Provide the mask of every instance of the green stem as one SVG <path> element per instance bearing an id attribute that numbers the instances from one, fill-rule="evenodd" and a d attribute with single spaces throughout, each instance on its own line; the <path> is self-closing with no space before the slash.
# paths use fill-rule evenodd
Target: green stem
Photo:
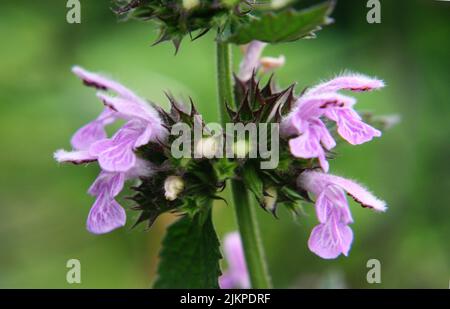
<path id="1" fill-rule="evenodd" d="M 244 250 L 245 257 L 252 288 L 271 288 L 271 284 L 260 236 L 254 206 L 250 201 L 248 192 L 242 182 L 235 180 L 231 180 L 231 187 L 236 216 Z M 232 73 L 231 47 L 229 44 L 217 42 L 217 71 L 218 81 L 219 107 L 221 122 L 224 128 L 229 119 L 228 113 L 226 107 L 226 103 L 231 107 L 235 107 L 234 101 Z"/>
<path id="2" fill-rule="evenodd" d="M 248 271 L 252 287 L 258 289 L 271 288 L 271 283 L 268 271 L 263 248 L 260 237 L 258 223 L 256 218 L 255 207 L 250 201 L 248 193 L 243 183 L 236 180 L 231 181 L 232 189 L 233 201 L 243 246 Z"/>
<path id="3" fill-rule="evenodd" d="M 222 127 L 225 128 L 226 123 L 230 121 L 230 120 L 226 106 L 227 103 L 231 107 L 235 107 L 234 100 L 233 90 L 232 69 L 232 62 L 231 47 L 229 44 L 217 42 L 217 73 L 219 108 L 219 113 L 221 120 Z"/>

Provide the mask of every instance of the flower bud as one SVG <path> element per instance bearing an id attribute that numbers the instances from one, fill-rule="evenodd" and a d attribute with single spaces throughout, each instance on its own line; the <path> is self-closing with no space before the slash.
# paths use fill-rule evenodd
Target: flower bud
<path id="1" fill-rule="evenodd" d="M 263 201 L 264 208 L 272 212 L 273 214 L 276 209 L 276 203 L 278 195 L 277 191 L 275 187 L 270 187 L 265 190 L 265 195 Z"/>
<path id="2" fill-rule="evenodd" d="M 167 177 L 164 183 L 165 196 L 167 200 L 172 201 L 178 198 L 178 196 L 184 189 L 184 183 L 183 179 L 179 176 L 171 176 Z"/>
<path id="3" fill-rule="evenodd" d="M 205 137 L 207 138 L 203 138 L 198 141 L 195 147 L 195 152 L 198 156 L 208 158 L 214 158 L 218 150 L 219 144 L 217 139 L 213 137 Z"/>
<path id="4" fill-rule="evenodd" d="M 200 0 L 183 0 L 182 3 L 184 9 L 189 10 L 190 10 L 196 7 L 200 4 Z"/>
<path id="5" fill-rule="evenodd" d="M 285 63 L 285 56 L 283 55 L 278 56 L 280 57 L 262 57 L 260 60 L 261 67 L 263 72 L 265 72 L 276 69 L 282 67 Z"/>
<path id="6" fill-rule="evenodd" d="M 251 144 L 246 140 L 239 140 L 233 144 L 233 152 L 235 157 L 238 158 L 245 158 L 250 151 L 252 150 L 251 148 Z"/>

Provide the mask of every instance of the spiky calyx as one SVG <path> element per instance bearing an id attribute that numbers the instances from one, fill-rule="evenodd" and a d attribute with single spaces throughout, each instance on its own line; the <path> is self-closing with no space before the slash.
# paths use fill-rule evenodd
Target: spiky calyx
<path id="1" fill-rule="evenodd" d="M 142 158 L 149 161 L 157 169 L 152 177 L 142 178 L 139 186 L 133 188 L 137 193 L 131 198 L 138 204 L 132 209 L 141 211 L 135 225 L 146 221 L 149 228 L 160 214 L 167 212 L 173 212 L 193 216 L 209 209 L 204 209 L 209 200 L 223 199 L 217 195 L 224 187 L 224 180 L 234 173 L 223 161 L 215 166 L 216 162 L 203 158 L 185 157 L 177 159 L 171 155 L 171 145 L 176 136 L 170 135 L 169 140 L 165 142 L 153 143 L 148 144 L 138 149 L 138 155 Z M 167 95 L 171 105 L 169 113 L 158 106 L 157 109 L 170 132 L 173 125 L 181 122 L 188 125 L 194 133 L 193 127 L 198 125 L 204 129 L 204 124 L 191 99 L 190 109 L 178 101 L 171 95 Z M 167 191 L 167 180 L 175 178 L 183 182 L 182 188 L 177 184 L 178 189 L 175 195 Z"/>
<path id="2" fill-rule="evenodd" d="M 329 17 L 334 7 L 334 0 L 329 0 L 309 8 L 300 7 L 290 1 L 281 6 L 275 5 L 271 2 L 240 0 L 115 0 L 115 11 L 120 17 L 155 21 L 159 26 L 159 35 L 154 44 L 166 41 L 172 41 L 177 51 L 183 38 L 188 34 L 192 41 L 202 36 L 213 28 L 217 29 L 216 41 L 238 44 L 245 44 L 255 40 L 273 43 L 292 41 L 303 38 L 312 38 L 321 27 L 332 22 Z"/>
<path id="3" fill-rule="evenodd" d="M 187 214 L 194 216 L 199 212 L 203 212 L 208 200 L 215 199 L 222 199 L 219 195 L 224 188 L 228 179 L 240 179 L 251 193 L 252 192 L 262 208 L 275 215 L 280 204 L 297 213 L 303 201 L 308 199 L 307 195 L 298 191 L 295 181 L 296 177 L 305 169 L 314 167 L 314 161 L 293 158 L 289 153 L 287 141 L 281 139 L 279 166 L 275 169 L 262 171 L 260 163 L 266 160 L 259 157 L 251 159 L 246 151 L 234 150 L 243 155 L 233 158 L 199 157 L 193 156 L 199 145 L 195 145 L 195 128 L 202 130 L 202 146 L 212 145 L 208 129 L 191 99 L 189 105 L 182 104 L 171 95 L 167 94 L 171 107 L 169 112 L 155 105 L 169 132 L 176 124 L 183 123 L 190 128 L 191 156 L 176 159 L 171 152 L 171 144 L 180 136 L 170 135 L 166 142 L 152 143 L 142 147 L 137 151 L 140 157 L 149 161 L 158 169 L 152 178 L 143 178 L 141 184 L 135 188 L 136 194 L 131 198 L 139 204 L 133 209 L 141 211 L 136 224 L 146 221 L 150 227 L 158 216 L 165 212 L 171 212 Z M 261 87 L 261 82 L 254 73 L 252 78 L 245 82 L 235 78 L 235 97 L 238 105 L 236 110 L 228 108 L 232 121 L 236 123 L 256 123 L 279 123 L 295 102 L 294 84 L 284 90 L 278 87 L 273 76 Z M 183 182 L 176 194 L 167 191 L 169 179 L 176 179 Z M 235 142 L 235 148 L 248 144 Z M 222 136 L 225 142 L 227 133 L 225 129 Z M 269 141 L 271 132 L 267 132 Z"/>
<path id="4" fill-rule="evenodd" d="M 257 79 L 255 72 L 249 81 L 243 81 L 234 75 L 235 83 L 234 87 L 235 99 L 238 108 L 234 109 L 227 105 L 227 109 L 230 117 L 234 123 L 267 123 L 280 122 L 282 117 L 290 110 L 296 99 L 293 92 L 295 84 L 282 90 L 276 85 L 273 74 L 262 88 L 260 85 L 261 81 Z"/>
<path id="5" fill-rule="evenodd" d="M 177 51 L 184 36 L 189 35 L 192 41 L 199 38 L 208 32 L 211 28 L 216 27 L 221 28 L 225 23 L 229 15 L 239 11 L 239 4 L 245 1 L 196 0 L 192 1 L 170 0 L 115 0 L 116 5 L 115 12 L 121 16 L 143 20 L 153 20 L 157 22 L 159 26 L 159 35 L 154 45 L 165 41 L 172 41 Z"/>

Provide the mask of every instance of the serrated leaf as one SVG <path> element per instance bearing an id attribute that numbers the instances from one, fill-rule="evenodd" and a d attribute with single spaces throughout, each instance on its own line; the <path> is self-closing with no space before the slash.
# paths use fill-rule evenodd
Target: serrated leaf
<path id="1" fill-rule="evenodd" d="M 193 218 L 188 216 L 184 216 L 169 227 L 163 243 L 163 248 L 160 255 L 161 259 L 158 270 L 158 278 L 154 286 L 156 288 L 218 288 L 218 279 L 221 274 L 219 263 L 221 256 L 219 248 L 219 242 L 212 223 L 211 210 L 197 213 Z"/>
<path id="2" fill-rule="evenodd" d="M 252 19 L 246 22 L 240 24 L 228 34 L 222 38 L 222 41 L 239 44 L 246 44 L 254 40 L 272 43 L 286 42 L 295 40 L 306 37 L 311 37 L 315 31 L 320 29 L 321 26 L 328 24 L 330 20 L 329 16 L 334 8 L 334 1 L 327 1 L 327 2 L 299 11 L 293 9 L 289 9 L 278 12 L 264 12 Z"/>

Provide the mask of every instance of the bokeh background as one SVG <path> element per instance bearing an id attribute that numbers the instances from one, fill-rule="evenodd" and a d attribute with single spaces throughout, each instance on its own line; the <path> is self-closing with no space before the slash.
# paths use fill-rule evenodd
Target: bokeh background
<path id="1" fill-rule="evenodd" d="M 84 87 L 70 72 L 71 65 L 78 64 L 90 70 L 108 73 L 149 99 L 167 105 L 162 91 L 170 90 L 178 96 L 192 96 L 209 122 L 217 119 L 213 36 L 207 36 L 195 42 L 184 42 L 177 56 L 169 43 L 150 47 L 157 34 L 152 24 L 138 22 L 118 23 L 107 0 L 82 0 L 82 23 L 74 26 L 66 23 L 66 0 L 42 1 L 2 0 L 0 15 L 0 171 L 0 288 L 147 288 L 153 282 L 161 242 L 166 226 L 174 219 L 169 215 L 162 216 L 150 230 L 124 228 L 107 235 L 95 236 L 85 231 L 85 220 L 93 200 L 85 193 L 99 170 L 93 165 L 86 167 L 60 166 L 51 159 L 53 151 L 62 147 L 69 148 L 69 138 L 76 129 L 94 117 L 102 109 L 92 90 Z M 371 25 L 366 22 L 366 1 L 340 0 L 334 14 L 336 22 L 319 33 L 318 39 L 267 47 L 265 55 L 286 55 L 287 63 L 278 73 L 278 82 L 284 86 L 298 80 L 298 90 L 347 69 L 381 77 L 389 86 L 380 92 L 358 95 L 360 109 L 382 114 L 400 114 L 402 122 L 373 142 L 357 147 L 342 146 L 332 165 L 332 172 L 358 179 L 387 201 L 390 207 L 386 214 L 373 214 L 352 202 L 355 238 L 350 256 L 330 261 L 320 259 L 306 248 L 309 232 L 316 222 L 311 205 L 305 206 L 306 214 L 294 220 L 287 211 L 281 210 L 279 221 L 263 211 L 258 212 L 263 239 L 275 287 L 448 288 L 450 276 L 450 104 L 449 99 L 450 3 L 428 0 L 382 1 L 382 24 Z M 232 207 L 216 203 L 214 221 L 220 236 L 236 229 Z M 82 282 L 79 286 L 66 284 L 66 261 L 72 258 L 80 259 L 82 267 Z M 366 262 L 373 257 L 381 261 L 383 283 L 373 286 L 366 282 Z M 130 224 L 137 213 L 129 212 Z M 236 48 L 236 61 L 241 56 Z"/>

